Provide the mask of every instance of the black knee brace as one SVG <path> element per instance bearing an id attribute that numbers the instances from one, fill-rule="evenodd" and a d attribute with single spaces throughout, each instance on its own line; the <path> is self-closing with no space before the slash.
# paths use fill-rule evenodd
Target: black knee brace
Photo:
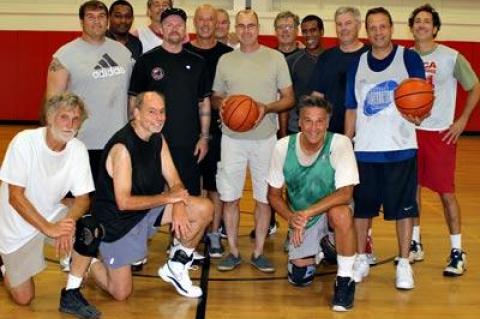
<path id="1" fill-rule="evenodd" d="M 98 253 L 98 249 L 102 239 L 105 233 L 103 226 L 97 222 L 93 216 L 88 214 L 83 216 L 77 220 L 76 225 L 75 239 L 74 246 L 75 251 L 81 255 L 91 257 L 97 257 Z"/>
<path id="2" fill-rule="evenodd" d="M 303 287 L 308 285 L 312 283 L 314 278 L 315 272 L 315 266 L 311 265 L 306 266 L 302 267 L 299 267 L 290 262 L 288 264 L 288 280 L 292 285 Z"/>
<path id="3" fill-rule="evenodd" d="M 321 239 L 320 244 L 320 246 L 324 255 L 324 259 L 328 264 L 333 265 L 337 264 L 337 254 L 335 245 L 330 240 L 328 235 L 326 235 Z"/>

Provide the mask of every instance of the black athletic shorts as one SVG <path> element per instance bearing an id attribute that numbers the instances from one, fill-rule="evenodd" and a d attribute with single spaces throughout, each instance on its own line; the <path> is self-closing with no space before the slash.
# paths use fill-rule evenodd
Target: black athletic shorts
<path id="1" fill-rule="evenodd" d="M 378 216 L 380 208 L 383 205 L 384 220 L 397 220 L 414 217 L 418 217 L 418 206 L 416 201 L 417 181 L 417 156 L 400 162 L 386 163 L 374 163 L 358 162 L 360 184 L 356 185 L 354 192 L 354 218 L 368 218 Z"/>
<path id="2" fill-rule="evenodd" d="M 206 156 L 200 163 L 200 168 L 202 179 L 203 185 L 203 189 L 210 191 L 217 191 L 216 182 L 217 165 L 220 160 L 220 156 L 221 138 L 221 133 L 219 134 L 213 134 L 212 138 L 209 142 L 209 147 L 208 152 Z"/>
<path id="3" fill-rule="evenodd" d="M 190 195 L 197 196 L 201 195 L 200 180 L 200 171 L 199 166 L 197 162 L 197 156 L 194 156 L 194 148 L 186 147 L 174 147 L 170 146 L 170 150 L 174 164 L 184 185 L 188 191 Z"/>

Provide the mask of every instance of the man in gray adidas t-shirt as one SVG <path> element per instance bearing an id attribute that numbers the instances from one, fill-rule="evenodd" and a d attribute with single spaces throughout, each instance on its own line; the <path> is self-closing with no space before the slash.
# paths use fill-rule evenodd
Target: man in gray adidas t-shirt
<path id="1" fill-rule="evenodd" d="M 80 22 L 82 29 L 82 36 L 64 45 L 54 53 L 53 58 L 48 70 L 46 94 L 47 98 L 65 91 L 71 91 L 81 97 L 87 105 L 89 116 L 78 136 L 81 141 L 85 143 L 89 152 L 92 173 L 95 179 L 98 169 L 97 164 L 100 158 L 101 152 L 108 139 L 126 123 L 128 118 L 127 91 L 132 65 L 131 52 L 121 44 L 105 37 L 108 23 L 108 10 L 104 3 L 95 0 L 85 2 L 79 9 Z"/>

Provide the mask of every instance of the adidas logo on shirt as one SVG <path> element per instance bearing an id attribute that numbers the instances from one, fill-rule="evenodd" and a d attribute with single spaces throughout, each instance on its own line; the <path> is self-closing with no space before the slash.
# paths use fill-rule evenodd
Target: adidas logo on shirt
<path id="1" fill-rule="evenodd" d="M 126 70 L 122 67 L 117 64 L 108 54 L 103 54 L 102 58 L 94 68 L 94 70 L 92 73 L 93 78 L 95 79 L 111 77 L 118 75 L 125 74 Z"/>

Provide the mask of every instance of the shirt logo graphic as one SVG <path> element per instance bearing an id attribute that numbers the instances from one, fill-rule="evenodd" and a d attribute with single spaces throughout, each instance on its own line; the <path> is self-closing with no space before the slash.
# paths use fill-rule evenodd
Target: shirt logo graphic
<path id="1" fill-rule="evenodd" d="M 160 67 L 156 67 L 152 69 L 151 73 L 151 77 L 156 81 L 158 81 L 164 78 L 165 74 L 164 70 Z"/>
<path id="2" fill-rule="evenodd" d="M 389 80 L 378 84 L 371 89 L 367 94 L 365 100 L 363 104 L 363 113 L 367 116 L 372 116 L 380 112 L 386 108 L 393 103 L 393 92 L 398 85 L 394 80 Z"/>
<path id="3" fill-rule="evenodd" d="M 92 73 L 92 77 L 95 79 L 111 77 L 119 75 L 124 74 L 126 73 L 125 69 L 117 64 L 108 54 L 104 54 L 100 60 L 99 59 L 98 64 L 94 67 L 94 71 Z"/>

